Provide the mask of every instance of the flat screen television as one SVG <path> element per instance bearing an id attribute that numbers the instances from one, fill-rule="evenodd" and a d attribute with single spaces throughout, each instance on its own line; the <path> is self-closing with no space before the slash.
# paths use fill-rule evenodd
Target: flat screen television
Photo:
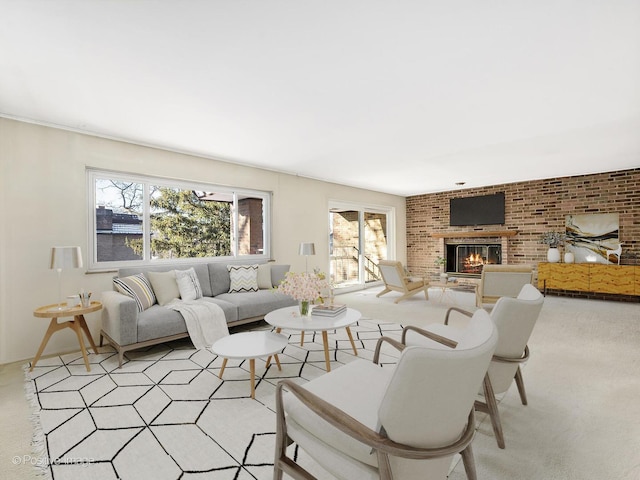
<path id="1" fill-rule="evenodd" d="M 505 224 L 505 195 L 503 191 L 495 194 L 489 195 L 471 197 L 455 198 L 450 199 L 450 226 L 468 226 L 498 224 Z"/>

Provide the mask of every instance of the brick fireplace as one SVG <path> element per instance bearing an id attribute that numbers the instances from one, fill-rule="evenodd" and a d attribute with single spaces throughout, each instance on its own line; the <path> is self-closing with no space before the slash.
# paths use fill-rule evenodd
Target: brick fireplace
<path id="1" fill-rule="evenodd" d="M 470 277 L 479 277 L 485 264 L 508 264 L 508 238 L 516 235 L 517 230 L 506 230 L 504 231 L 479 231 L 435 233 L 431 236 L 440 240 L 440 251 L 445 253 L 445 272 L 451 276 Z"/>
<path id="2" fill-rule="evenodd" d="M 502 246 L 498 243 L 468 243 L 446 242 L 446 265 L 445 272 L 450 274 L 471 275 L 475 276 L 481 274 L 483 266 L 487 264 L 502 264 Z"/>

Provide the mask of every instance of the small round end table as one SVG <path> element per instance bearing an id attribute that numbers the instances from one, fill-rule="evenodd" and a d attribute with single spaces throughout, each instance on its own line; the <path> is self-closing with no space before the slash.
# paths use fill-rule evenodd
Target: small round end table
<path id="1" fill-rule="evenodd" d="M 51 318 L 49 326 L 29 370 L 31 372 L 34 368 L 45 348 L 51 336 L 57 331 L 67 328 L 71 328 L 76 334 L 82 353 L 87 371 L 91 371 L 89 362 L 82 334 L 84 332 L 91 346 L 96 354 L 98 353 L 97 349 L 83 315 L 103 309 L 101 302 L 93 301 L 86 308 L 79 305 L 74 307 L 64 307 L 58 308 L 58 304 L 47 305 L 37 308 L 33 313 L 35 317 L 42 318 Z M 74 317 L 73 320 L 58 323 L 58 318 L 63 318 L 65 317 Z"/>
<path id="2" fill-rule="evenodd" d="M 223 358 L 223 360 L 218 377 L 222 378 L 227 362 L 228 358 L 239 359 L 250 359 L 250 375 L 251 399 L 255 399 L 255 359 L 261 357 L 269 357 L 267 361 L 268 366 L 272 355 L 275 359 L 279 370 L 281 370 L 278 354 L 287 346 L 288 340 L 286 336 L 267 331 L 251 331 L 232 334 L 215 341 L 210 350 Z"/>

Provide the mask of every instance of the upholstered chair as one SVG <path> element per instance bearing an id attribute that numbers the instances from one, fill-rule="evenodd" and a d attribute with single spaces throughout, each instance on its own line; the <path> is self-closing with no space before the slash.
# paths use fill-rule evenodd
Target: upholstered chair
<path id="1" fill-rule="evenodd" d="M 487 312 L 480 310 L 474 317 L 474 327 L 457 343 L 436 335 L 427 334 L 434 340 L 433 347 L 405 347 L 399 342 L 383 337 L 378 344 L 373 362 L 358 359 L 301 386 L 290 380 L 279 381 L 276 394 L 277 428 L 274 480 L 282 479 L 283 473 L 297 479 L 316 478 L 286 454 L 288 445 L 294 442 L 330 474 L 341 480 L 391 479 L 398 480 L 446 480 L 454 454 L 461 453 L 468 478 L 474 480 L 476 476 L 471 444 L 475 431 L 474 402 L 497 343 L 497 331 Z M 380 347 L 387 342 L 401 351 L 397 364 L 377 365 Z"/>
<path id="2" fill-rule="evenodd" d="M 481 308 L 486 304 L 495 304 L 499 298 L 506 297 L 511 297 L 515 298 L 519 293 L 523 285 L 532 283 L 533 277 L 533 267 L 530 265 L 519 264 L 517 265 L 489 264 L 483 266 L 479 285 L 476 291 L 476 306 Z"/>
<path id="3" fill-rule="evenodd" d="M 385 289 L 377 294 L 377 298 L 392 291 L 400 292 L 403 295 L 394 300 L 395 304 L 418 293 L 424 292 L 425 297 L 428 301 L 428 288 L 429 284 L 424 278 L 408 276 L 401 262 L 397 261 L 380 260 L 378 265 L 383 281 L 385 285 Z"/>
<path id="4" fill-rule="evenodd" d="M 482 398 L 475 402 L 476 410 L 489 413 L 497 443 L 500 448 L 506 448 L 497 403 L 496 396 L 506 392 L 515 379 L 522 404 L 527 406 L 527 399 L 520 364 L 529 359 L 529 349 L 527 344 L 540 313 L 544 299 L 539 290 L 532 285 L 525 284 L 516 298 L 503 297 L 498 300 L 490 315 L 497 329 L 499 340 L 480 393 Z M 464 335 L 465 330 L 448 324 L 450 316 L 454 311 L 471 318 L 472 313 L 453 307 L 447 311 L 444 324 L 429 325 L 426 330 L 433 334 L 441 335 L 454 340 L 458 339 Z M 421 329 L 414 327 L 404 327 L 402 342 L 408 345 L 432 345 L 433 341 L 421 334 Z M 467 328 L 473 328 L 473 317 L 472 317 Z"/>

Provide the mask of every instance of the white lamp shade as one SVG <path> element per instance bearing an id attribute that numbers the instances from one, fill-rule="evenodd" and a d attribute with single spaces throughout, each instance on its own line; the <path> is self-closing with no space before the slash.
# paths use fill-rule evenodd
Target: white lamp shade
<path id="1" fill-rule="evenodd" d="M 299 250 L 299 255 L 315 255 L 315 247 L 314 243 L 302 242 L 304 243 L 300 243 Z"/>
<path id="2" fill-rule="evenodd" d="M 83 264 L 81 250 L 80 246 L 64 246 L 60 247 L 52 247 L 51 252 L 51 256 L 50 269 L 57 269 L 82 268 Z"/>

